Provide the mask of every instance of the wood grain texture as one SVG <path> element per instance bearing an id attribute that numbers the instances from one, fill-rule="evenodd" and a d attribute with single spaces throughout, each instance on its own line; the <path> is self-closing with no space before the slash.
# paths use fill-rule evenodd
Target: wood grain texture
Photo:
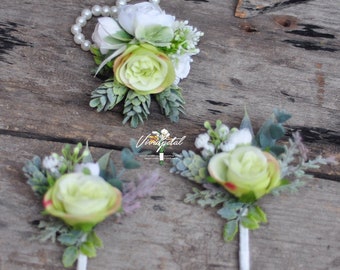
<path id="1" fill-rule="evenodd" d="M 284 9 L 273 9 L 253 18 L 241 19 L 234 16 L 237 1 L 193 1 L 174 0 L 161 2 L 162 8 L 179 19 L 188 19 L 190 24 L 205 32 L 200 44 L 201 53 L 194 57 L 189 77 L 182 82 L 187 113 L 175 125 L 161 115 L 158 106 L 153 101 L 149 121 L 136 129 L 121 125 L 122 117 L 119 111 L 98 113 L 89 107 L 90 94 L 102 81 L 89 75 L 93 62 L 91 55 L 82 51 L 74 44 L 69 30 L 82 8 L 98 4 L 108 4 L 106 0 L 40 1 L 3 0 L 0 12 L 0 256 L 0 270 L 27 269 L 60 269 L 61 246 L 51 244 L 42 245 L 28 240 L 36 231 L 29 222 L 40 217 L 41 207 L 26 184 L 21 169 L 26 159 L 59 150 L 64 142 L 88 141 L 98 156 L 109 149 L 119 150 L 128 144 L 130 139 L 145 136 L 153 130 L 165 128 L 178 137 L 187 136 L 183 145 L 167 149 L 169 153 L 183 149 L 194 149 L 194 138 L 204 130 L 203 121 L 220 119 L 231 126 L 239 125 L 246 105 L 256 130 L 271 113 L 274 108 L 283 108 L 294 115 L 287 125 L 289 133 L 300 129 L 313 158 L 318 154 L 333 155 L 340 161 L 340 76 L 340 44 L 339 39 L 340 11 L 337 0 L 312 0 L 298 6 L 288 6 Z M 152 197 L 143 200 L 143 207 L 139 212 L 116 223 L 110 218 L 97 228 L 107 249 L 100 251 L 98 257 L 90 261 L 90 269 L 120 269 L 124 270 L 157 269 L 237 269 L 237 241 L 224 245 L 221 235 L 223 223 L 214 210 L 186 205 L 182 202 L 184 194 L 194 186 L 182 178 L 168 174 L 169 164 L 160 168 L 156 160 L 145 160 L 145 171 L 159 168 L 165 180 Z M 319 178 L 312 181 L 296 196 L 265 197 L 262 203 L 269 216 L 269 223 L 251 234 L 253 270 L 339 269 L 340 265 L 339 224 L 340 166 L 324 166 L 313 173 Z M 91 20 L 84 30 L 87 37 L 91 35 L 96 20 Z M 130 176 L 138 177 L 136 172 Z"/>
<path id="2" fill-rule="evenodd" d="M 93 66 L 91 55 L 82 51 L 73 43 L 69 28 L 82 8 L 94 3 L 90 1 L 60 1 L 51 3 L 47 1 L 42 4 L 38 1 L 25 2 L 4 0 L 5 9 L 1 10 L 1 22 L 7 32 L 6 37 L 13 46 L 2 53 L 1 77 L 0 128 L 3 133 L 14 132 L 63 139 L 82 139 L 109 145 L 126 145 L 129 137 L 138 137 L 149 132 L 154 128 L 163 127 L 176 132 L 178 136 L 188 135 L 187 148 L 192 144 L 193 139 L 202 128 L 204 120 L 213 120 L 220 118 L 231 125 L 237 125 L 242 117 L 244 106 L 247 107 L 256 127 L 265 120 L 275 107 L 283 108 L 295 115 L 289 124 L 297 127 L 327 129 L 339 140 L 339 53 L 325 50 L 314 50 L 309 48 L 318 45 L 323 48 L 339 49 L 338 33 L 335 26 L 339 24 L 339 15 L 330 20 L 328 14 L 337 11 L 322 1 L 313 1 L 304 12 L 294 9 L 284 9 L 297 22 L 289 27 L 282 26 L 282 15 L 256 17 L 252 20 L 245 21 L 233 17 L 233 3 L 229 1 L 196 2 L 180 1 L 168 1 L 161 5 L 168 13 L 175 14 L 180 19 L 188 19 L 190 23 L 206 33 L 200 44 L 201 53 L 194 60 L 189 77 L 181 83 L 186 101 L 186 113 L 177 124 L 172 124 L 160 114 L 158 106 L 154 102 L 151 110 L 152 114 L 146 124 L 136 129 L 121 125 L 122 117 L 119 112 L 97 113 L 88 106 L 90 92 L 100 84 L 100 80 L 91 77 L 90 70 Z M 336 38 L 331 39 L 298 35 L 291 31 L 303 31 L 304 27 L 310 23 L 323 28 L 314 31 L 330 34 Z M 27 46 L 13 45 L 14 39 L 23 43 Z M 86 29 L 89 37 L 95 22 Z M 7 29 L 15 27 L 9 34 Z"/>
<path id="3" fill-rule="evenodd" d="M 264 13 L 269 12 L 280 9 L 299 4 L 302 4 L 306 3 L 312 0 L 238 0 L 238 1 L 235 12 L 235 16 L 241 18 L 247 18 L 259 15 Z"/>
<path id="4" fill-rule="evenodd" d="M 169 163 L 164 167 L 159 166 L 157 161 L 143 160 L 144 168 L 137 173 L 159 169 L 163 180 L 151 197 L 142 200 L 142 207 L 134 214 L 115 222 L 113 218 L 109 218 L 98 226 L 98 233 L 104 242 L 105 250 L 100 250 L 97 257 L 89 261 L 89 269 L 116 269 L 120 270 L 135 269 L 189 270 L 200 269 L 237 269 L 237 240 L 230 243 L 224 243 L 221 234 L 223 223 L 214 209 L 204 209 L 182 203 L 184 196 L 194 185 L 180 177 L 168 173 Z M 316 179 L 307 183 L 297 195 L 286 195 L 278 197 L 269 196 L 262 199 L 261 204 L 268 214 L 269 222 L 258 230 L 251 233 L 251 258 L 254 269 L 272 270 L 319 269 L 335 269 L 339 266 L 340 232 L 338 224 L 340 220 L 339 204 L 340 192 L 339 183 Z M 62 144 L 0 135 L 1 142 L 0 153 L 0 207 L 1 211 L 0 222 L 0 266 L 2 270 L 23 269 L 61 269 L 60 260 L 63 248 L 57 244 L 47 243 L 42 245 L 29 239 L 37 230 L 30 224 L 34 220 L 41 219 L 40 212 L 42 208 L 27 184 L 21 170 L 23 163 L 35 154 L 46 155 L 53 151 L 60 151 Z M 92 147 L 94 157 L 98 157 L 107 150 Z M 132 173 L 130 177 L 137 177 L 136 173 Z"/>

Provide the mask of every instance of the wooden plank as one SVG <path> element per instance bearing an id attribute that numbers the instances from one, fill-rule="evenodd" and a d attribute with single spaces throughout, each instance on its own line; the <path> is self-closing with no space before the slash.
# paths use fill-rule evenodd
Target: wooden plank
<path id="1" fill-rule="evenodd" d="M 337 28 L 340 16 L 335 1 L 314 0 L 303 9 L 288 8 L 270 15 L 265 15 L 246 21 L 233 17 L 234 4 L 230 1 L 213 2 L 200 2 L 200 6 L 193 1 L 165 1 L 161 6 L 169 13 L 174 14 L 180 19 L 188 19 L 190 23 L 206 33 L 200 45 L 201 52 L 194 60 L 189 78 L 182 82 L 187 113 L 178 124 L 172 124 L 163 117 L 154 102 L 149 122 L 137 129 L 121 125 L 122 117 L 118 112 L 98 113 L 88 107 L 90 92 L 100 84 L 100 80 L 91 77 L 90 70 L 93 64 L 91 55 L 80 50 L 73 42 L 69 29 L 82 8 L 91 3 L 78 0 L 70 2 L 65 0 L 40 2 L 36 1 L 27 2 L 4 0 L 4 8 L 0 12 L 2 37 L 5 42 L 1 51 L 0 79 L 1 83 L 0 110 L 0 130 L 2 134 L 14 134 L 61 141 L 74 140 L 88 140 L 107 147 L 127 145 L 129 137 L 138 138 L 155 129 L 167 128 L 178 136 L 188 136 L 183 147 L 192 147 L 194 138 L 202 129 L 202 123 L 206 120 L 215 121 L 218 117 L 233 126 L 239 123 L 246 105 L 256 127 L 265 120 L 275 107 L 283 108 L 294 114 L 294 118 L 289 121 L 289 125 L 307 130 L 327 131 L 338 145 L 339 139 L 339 69 L 340 47 Z M 92 32 L 94 20 L 86 28 L 87 37 Z M 322 32 L 326 37 L 315 35 Z"/>
<path id="2" fill-rule="evenodd" d="M 143 169 L 147 171 L 158 169 L 164 179 L 152 196 L 143 200 L 141 209 L 134 215 L 127 217 L 116 223 L 111 217 L 98 226 L 98 233 L 103 239 L 106 250 L 100 250 L 97 257 L 90 260 L 89 269 L 115 269 L 119 270 L 134 269 L 203 269 L 237 269 L 237 241 L 225 244 L 222 239 L 221 233 L 223 222 L 213 209 L 203 209 L 197 206 L 186 205 L 182 201 L 185 195 L 194 185 L 182 178 L 168 173 L 169 162 L 163 167 L 158 165 L 158 160 L 145 160 Z M 340 221 L 339 205 L 340 201 L 340 183 L 318 179 L 311 181 L 296 195 L 286 195 L 278 197 L 268 196 L 260 202 L 268 214 L 269 222 L 258 230 L 251 233 L 251 258 L 254 269 L 272 270 L 315 269 L 335 269 L 339 268 L 340 230 L 338 225 Z M 63 248 L 58 245 L 47 243 L 42 245 L 29 239 L 36 231 L 30 222 L 40 218 L 41 206 L 32 193 L 21 171 L 24 162 L 35 154 L 46 155 L 53 151 L 59 151 L 63 145 L 54 143 L 32 139 L 25 139 L 1 135 L 0 140 L 0 212 L 0 266 L 0 270 L 25 269 L 61 269 L 60 258 Z M 104 153 L 107 149 L 93 148 L 95 158 Z M 131 175 L 135 177 L 141 172 L 136 172 Z"/>

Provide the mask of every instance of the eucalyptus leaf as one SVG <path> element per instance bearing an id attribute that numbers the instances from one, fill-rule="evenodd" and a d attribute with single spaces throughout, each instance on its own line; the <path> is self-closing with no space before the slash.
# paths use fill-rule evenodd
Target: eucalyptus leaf
<path id="1" fill-rule="evenodd" d="M 250 216 L 246 215 L 248 216 L 242 216 L 240 220 L 241 224 L 245 227 L 252 230 L 259 228 L 259 226 L 258 222 L 254 217 Z"/>
<path id="2" fill-rule="evenodd" d="M 227 220 L 231 220 L 237 218 L 238 214 L 237 215 L 236 209 L 230 208 L 229 209 L 228 204 L 227 204 L 217 212 L 221 217 L 227 219 Z"/>
<path id="3" fill-rule="evenodd" d="M 238 221 L 236 220 L 231 220 L 226 223 L 223 230 L 223 237 L 226 242 L 228 241 L 232 241 L 237 233 L 238 231 Z"/>
<path id="4" fill-rule="evenodd" d="M 97 253 L 96 255 L 96 249 L 93 243 L 94 242 L 87 241 L 85 242 L 84 242 L 80 245 L 80 249 L 81 253 L 82 253 L 88 257 L 91 258 L 96 257 Z"/>
<path id="5" fill-rule="evenodd" d="M 73 230 L 67 233 L 62 234 L 56 239 L 62 244 L 68 246 L 72 246 L 79 242 L 84 233 L 82 231 L 78 230 Z"/>
<path id="6" fill-rule="evenodd" d="M 291 118 L 292 116 L 292 115 L 284 111 L 279 110 L 275 109 L 274 112 L 275 117 L 278 123 L 282 123 L 281 124 L 285 122 Z"/>
<path id="7" fill-rule="evenodd" d="M 75 263 L 77 259 L 79 254 L 79 250 L 74 246 L 70 246 L 65 249 L 62 258 L 62 262 L 65 268 L 66 267 L 72 267 L 74 263 Z"/>
<path id="8" fill-rule="evenodd" d="M 123 164 L 124 168 L 129 169 L 133 169 L 138 168 L 140 167 L 140 163 L 136 160 L 134 155 L 130 149 L 124 148 L 121 153 L 121 157 Z"/>
<path id="9" fill-rule="evenodd" d="M 95 232 L 93 229 L 88 235 L 87 240 L 88 241 L 92 243 L 93 243 L 94 247 L 99 248 L 103 247 L 103 243 L 102 241 Z"/>
<path id="10" fill-rule="evenodd" d="M 273 139 L 277 140 L 283 137 L 285 133 L 285 130 L 282 125 L 278 124 L 271 124 L 269 128 L 270 134 Z"/>

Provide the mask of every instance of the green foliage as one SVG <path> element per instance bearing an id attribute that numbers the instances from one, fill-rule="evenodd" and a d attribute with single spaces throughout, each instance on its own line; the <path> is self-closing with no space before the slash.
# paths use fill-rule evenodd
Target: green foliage
<path id="1" fill-rule="evenodd" d="M 68 232 L 60 234 L 57 239 L 62 245 L 68 246 L 79 245 L 79 242 L 80 244 L 82 238 L 86 235 L 83 231 L 79 230 L 71 229 L 72 230 L 68 230 Z"/>
<path id="2" fill-rule="evenodd" d="M 238 230 L 239 223 L 240 224 L 249 229 L 255 229 L 259 228 L 260 223 L 264 223 L 268 221 L 267 220 L 266 215 L 262 209 L 252 201 L 251 203 L 241 202 L 239 200 L 223 190 L 219 190 L 218 188 L 201 190 L 193 188 L 191 193 L 186 194 L 184 201 L 186 203 L 190 203 L 194 204 L 196 203 L 202 207 L 210 206 L 211 207 L 216 207 L 222 204 L 222 206 L 217 212 L 222 218 L 227 220 L 223 230 L 223 237 L 225 241 L 229 241 L 233 240 Z"/>
<path id="3" fill-rule="evenodd" d="M 115 33 L 110 35 L 111 36 L 106 37 L 107 41 L 108 42 L 112 44 L 119 44 L 126 43 L 130 42 L 133 38 L 133 36 L 132 36 L 125 31 L 121 30 L 116 32 Z"/>
<path id="4" fill-rule="evenodd" d="M 105 55 L 101 54 L 100 49 L 94 46 L 91 46 L 90 50 L 93 55 L 95 64 L 99 66 L 107 57 L 107 55 Z M 113 75 L 112 74 L 113 62 L 111 61 L 110 61 L 99 71 L 100 72 L 96 75 L 104 78 L 108 78 Z M 94 74 L 96 73 L 96 69 L 93 69 L 92 72 Z"/>
<path id="5" fill-rule="evenodd" d="M 110 78 L 103 83 L 96 89 L 91 93 L 91 100 L 89 104 L 91 108 L 96 108 L 98 112 L 103 111 L 111 110 L 118 104 L 123 100 L 127 93 L 128 89 L 127 87 L 116 82 L 115 82 L 113 78 Z"/>
<path id="6" fill-rule="evenodd" d="M 181 154 L 175 154 L 175 156 L 172 160 L 172 164 L 173 166 L 170 170 L 171 173 L 179 174 L 197 183 L 203 183 L 209 177 L 207 169 L 208 162 L 201 157 L 201 156 L 196 154 L 192 151 L 183 150 Z"/>
<path id="7" fill-rule="evenodd" d="M 130 149 L 126 148 L 124 149 L 123 149 L 121 153 L 121 157 L 123 164 L 124 168 L 129 169 L 135 169 L 140 167 L 140 163 L 136 160 L 135 161 L 135 156 L 133 152 Z"/>
<path id="8" fill-rule="evenodd" d="M 91 242 L 92 244 L 93 242 L 94 247 L 98 248 L 102 248 L 103 247 L 103 243 L 102 241 L 95 232 L 96 231 L 91 231 L 88 235 L 87 237 L 87 241 Z"/>
<path id="9" fill-rule="evenodd" d="M 57 240 L 58 236 L 62 235 L 68 232 L 69 228 L 60 220 L 51 218 L 51 219 L 45 221 L 43 220 L 39 221 L 38 226 L 40 230 L 40 234 L 37 235 L 32 237 L 32 239 L 35 239 L 41 242 L 46 242 L 44 241 L 50 240 L 54 243 Z"/>
<path id="10" fill-rule="evenodd" d="M 79 255 L 79 251 L 77 247 L 73 246 L 68 246 L 64 251 L 62 258 L 62 262 L 65 268 L 72 267 L 73 265 L 76 261 Z"/>
<path id="11" fill-rule="evenodd" d="M 178 122 L 180 113 L 184 113 L 184 106 L 185 102 L 182 95 L 181 88 L 178 87 L 174 85 L 171 86 L 155 96 L 163 114 L 171 120 L 171 122 Z"/>
<path id="12" fill-rule="evenodd" d="M 34 192 L 37 196 L 41 197 L 45 194 L 49 187 L 49 183 L 45 174 L 42 172 L 41 161 L 40 157 L 36 156 L 34 156 L 31 160 L 27 162 L 23 168 L 23 171 L 25 175 L 28 179 L 27 183 L 29 184 Z"/>
<path id="13" fill-rule="evenodd" d="M 80 250 L 82 253 L 90 258 L 96 257 L 96 249 L 93 243 L 88 241 L 84 242 L 80 245 Z"/>
<path id="14" fill-rule="evenodd" d="M 239 225 L 237 220 L 232 220 L 225 223 L 223 231 L 223 237 L 225 242 L 228 242 L 233 240 L 238 231 L 238 227 Z"/>
<path id="15" fill-rule="evenodd" d="M 123 113 L 124 115 L 123 124 L 126 124 L 129 120 L 130 122 L 131 127 L 135 128 L 141 123 L 143 123 L 150 113 L 149 109 L 151 102 L 151 96 L 149 95 L 144 95 L 136 94 L 133 90 L 129 90 L 126 97 L 124 104 L 124 108 Z"/>
<path id="16" fill-rule="evenodd" d="M 256 202 L 250 203 L 243 203 L 236 200 L 232 201 L 225 201 L 223 207 L 217 212 L 222 218 L 227 219 L 227 221 L 224 227 L 223 234 L 225 241 L 229 241 L 233 240 L 235 236 L 238 231 L 238 227 L 240 223 L 246 228 L 254 230 L 259 228 L 260 224 L 267 222 L 266 214 L 264 212 L 260 207 L 254 204 Z"/>
<path id="17" fill-rule="evenodd" d="M 51 240 L 53 242 L 57 241 L 61 244 L 67 247 L 64 251 L 62 260 L 64 267 L 70 267 L 74 264 L 78 257 L 80 252 L 87 256 L 91 258 L 96 256 L 96 248 L 104 247 L 102 241 L 97 235 L 93 229 L 88 233 L 81 230 L 74 229 L 66 225 L 61 221 L 55 218 L 51 218 L 47 220 L 43 220 L 39 221 L 38 228 L 41 230 L 39 235 L 31 238 L 36 239 L 42 242 L 46 242 L 47 240 Z"/>
<path id="18" fill-rule="evenodd" d="M 277 156 L 281 155 L 285 151 L 283 146 L 276 145 L 277 140 L 281 139 L 285 135 L 285 130 L 283 126 L 283 123 L 288 120 L 292 116 L 283 111 L 275 110 L 272 117 L 263 124 L 253 140 L 253 144 L 263 149 L 271 152 Z"/>
<path id="19" fill-rule="evenodd" d="M 74 170 L 74 166 L 82 162 L 84 158 L 88 156 L 90 153 L 88 147 L 86 147 L 82 152 L 83 146 L 81 143 L 79 143 L 72 149 L 70 148 L 72 147 L 68 144 L 65 145 L 61 152 L 65 160 L 65 168 L 60 169 L 62 174 L 63 174 L 67 172 L 73 172 Z"/>
<path id="20" fill-rule="evenodd" d="M 185 203 L 189 203 L 193 204 L 196 203 L 202 207 L 211 206 L 209 207 L 214 207 L 222 203 L 223 203 L 231 198 L 229 194 L 223 191 L 200 190 L 196 188 L 192 188 L 193 193 L 190 193 L 186 194 L 186 196 L 184 200 Z"/>

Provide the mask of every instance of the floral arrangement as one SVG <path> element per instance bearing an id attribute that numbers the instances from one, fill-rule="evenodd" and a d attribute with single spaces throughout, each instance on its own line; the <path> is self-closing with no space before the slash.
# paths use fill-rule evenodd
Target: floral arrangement
<path id="1" fill-rule="evenodd" d="M 169 143 L 170 145 L 173 139 L 170 136 L 170 134 L 168 130 L 167 129 L 163 129 L 159 132 L 160 131 L 152 131 L 151 135 L 149 138 L 152 143 L 160 147 L 155 151 L 158 152 L 159 152 L 159 161 L 160 165 L 164 165 L 164 154 L 165 150 Z"/>
<path id="2" fill-rule="evenodd" d="M 292 116 L 283 111 L 275 110 L 271 118 L 265 121 L 255 136 L 248 113 L 246 113 L 239 128 L 230 128 L 217 119 L 215 128 L 208 122 L 203 123 L 207 131 L 199 135 L 195 141 L 196 148 L 201 149 L 200 154 L 190 151 L 183 150 L 180 154 L 176 154 L 172 162 L 173 166 L 170 171 L 178 174 L 200 185 L 203 189 L 193 188 L 193 192 L 186 195 L 184 202 L 189 203 L 196 203 L 203 207 L 209 206 L 220 208 L 217 212 L 226 221 L 223 231 L 224 241 L 232 241 L 239 230 L 240 232 L 240 269 L 249 269 L 248 229 L 258 229 L 260 224 L 268 221 L 265 212 L 258 204 L 259 199 L 268 194 L 277 195 L 285 191 L 296 191 L 303 183 L 302 178 L 311 177 L 305 170 L 319 168 L 319 164 L 335 163 L 333 158 L 324 158 L 320 156 L 314 159 L 307 159 L 307 149 L 303 144 L 299 133 L 294 133 L 287 144 L 281 144 L 277 142 L 285 136 L 285 129 L 283 124 Z"/>
<path id="3" fill-rule="evenodd" d="M 100 17 L 92 35 L 94 44 L 91 48 L 95 62 L 98 66 L 95 74 L 108 79 L 91 93 L 90 106 L 98 111 L 105 111 L 114 109 L 119 103 L 123 103 L 123 124 L 130 122 L 131 127 L 136 127 L 146 119 L 150 113 L 151 96 L 154 96 L 160 107 L 163 114 L 173 122 L 178 122 L 180 113 L 183 113 L 185 103 L 182 94 L 182 90 L 178 85 L 179 81 L 187 77 L 189 73 L 192 56 L 199 53 L 197 45 L 203 33 L 188 24 L 188 21 L 177 21 L 174 16 L 166 14 L 157 4 L 149 2 L 144 2 L 132 5 L 119 6 L 117 18 L 107 17 Z"/>
<path id="4" fill-rule="evenodd" d="M 141 205 L 138 199 L 150 195 L 160 179 L 156 171 L 149 175 L 143 175 L 135 181 L 122 180 L 122 175 L 126 170 L 139 168 L 140 164 L 136 158 L 142 154 L 147 154 L 136 147 L 136 141 L 131 140 L 131 149 L 125 148 L 121 151 L 122 169 L 119 173 L 114 163 L 110 157 L 111 151 L 94 162 L 88 146 L 83 151 L 83 146 L 79 143 L 73 150 L 69 144 L 62 149 L 61 154 L 54 153 L 42 159 L 36 156 L 25 164 L 23 170 L 34 193 L 42 201 L 44 208 L 44 214 L 49 216 L 34 222 L 40 230 L 40 234 L 33 238 L 42 241 L 52 240 L 53 242 L 57 241 L 66 247 L 62 257 L 63 267 L 70 267 L 78 260 L 78 270 L 86 270 L 87 258 L 96 257 L 96 249 L 103 246 L 102 240 L 98 236 L 95 231 L 96 226 L 106 218 L 111 215 L 118 217 L 133 213 Z"/>

